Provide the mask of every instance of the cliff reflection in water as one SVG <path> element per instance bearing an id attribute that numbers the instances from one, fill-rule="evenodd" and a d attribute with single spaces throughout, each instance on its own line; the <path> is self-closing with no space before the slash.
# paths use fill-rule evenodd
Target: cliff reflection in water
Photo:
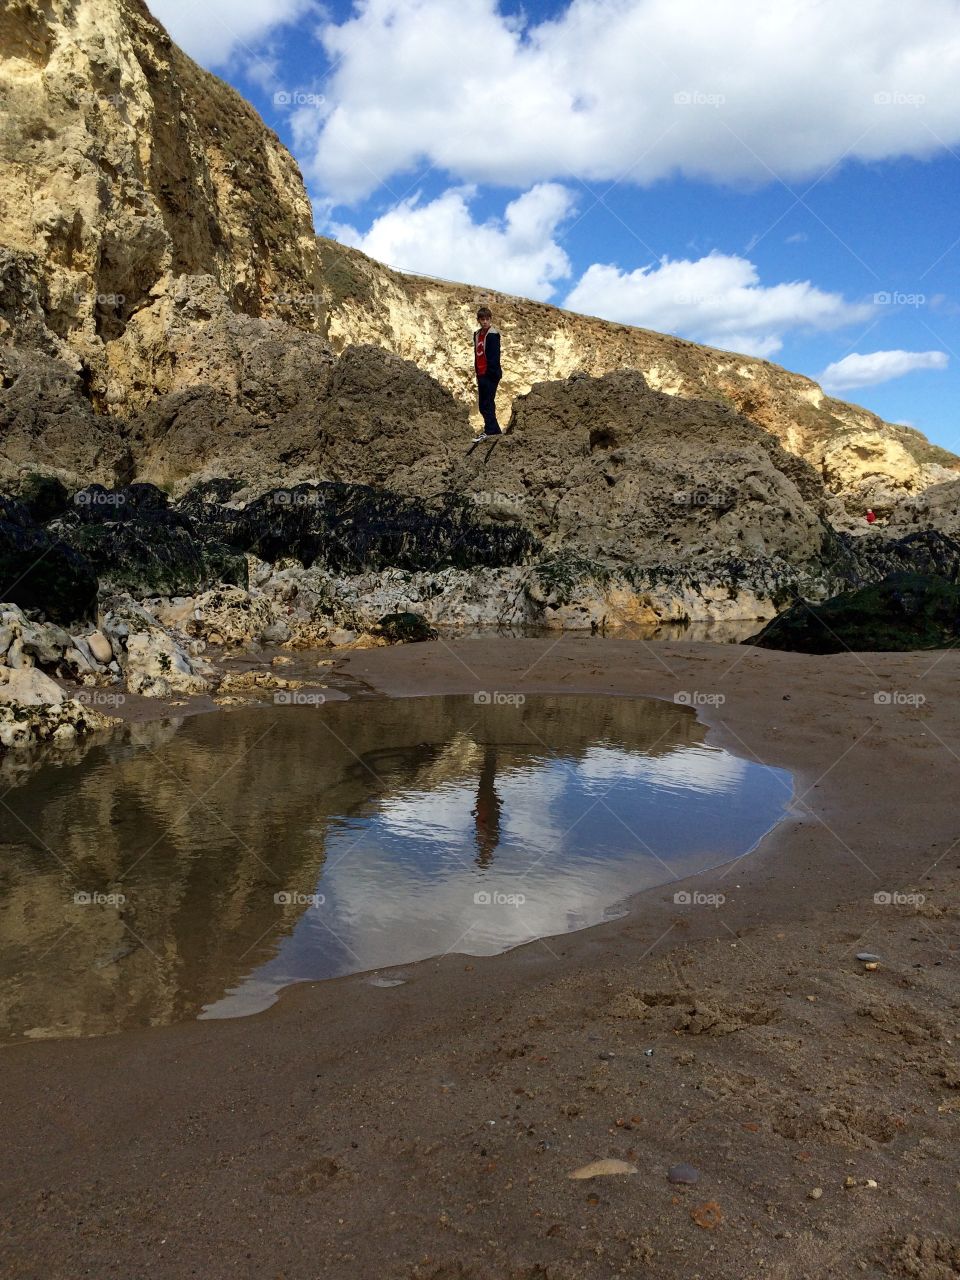
<path id="1" fill-rule="evenodd" d="M 479 955 L 600 921 L 632 893 L 745 852 L 778 820 L 790 795 L 789 776 L 703 745 L 704 730 L 688 709 L 648 699 L 532 697 L 522 707 L 476 705 L 471 698 L 444 697 L 247 710 L 146 727 L 91 749 L 76 764 L 44 768 L 6 796 L 0 860 L 0 1034 L 4 1038 L 101 1034 L 127 1027 L 251 1011 L 270 1003 L 284 984 L 403 963 L 452 950 Z"/>

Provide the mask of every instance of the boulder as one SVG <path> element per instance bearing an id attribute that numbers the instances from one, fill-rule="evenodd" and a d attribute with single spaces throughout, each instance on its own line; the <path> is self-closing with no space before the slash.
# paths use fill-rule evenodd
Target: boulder
<path id="1" fill-rule="evenodd" d="M 173 691 L 195 694 L 207 691 L 211 683 L 198 671 L 187 654 L 170 635 L 159 629 L 137 632 L 127 637 L 124 667 L 130 691 L 157 697 L 166 697 Z"/>
<path id="2" fill-rule="evenodd" d="M 65 701 L 64 691 L 55 681 L 34 666 L 20 669 L 0 668 L 0 702 L 28 706 L 58 706 Z"/>
<path id="3" fill-rule="evenodd" d="M 400 643 L 419 642 L 436 639 L 438 635 L 437 629 L 431 626 L 422 615 L 412 612 L 402 612 L 387 614 L 379 620 L 376 632 L 392 643 Z"/>
<path id="4" fill-rule="evenodd" d="M 816 654 L 829 654 L 850 651 L 886 652 L 954 647 L 960 638 L 960 586 L 943 578 L 902 573 L 839 595 L 820 604 L 797 603 L 771 621 L 761 632 L 743 642 L 765 648 Z"/>

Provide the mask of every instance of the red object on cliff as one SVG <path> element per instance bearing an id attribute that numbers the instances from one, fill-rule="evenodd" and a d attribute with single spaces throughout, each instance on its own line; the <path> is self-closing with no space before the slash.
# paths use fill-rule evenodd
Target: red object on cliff
<path id="1" fill-rule="evenodd" d="M 866 513 L 866 519 L 867 523 L 872 525 L 876 520 L 876 515 L 872 509 L 868 509 Z"/>

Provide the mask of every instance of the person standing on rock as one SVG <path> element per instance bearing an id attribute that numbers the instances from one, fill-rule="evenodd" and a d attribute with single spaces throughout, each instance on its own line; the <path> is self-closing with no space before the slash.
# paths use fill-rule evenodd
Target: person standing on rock
<path id="1" fill-rule="evenodd" d="M 495 398 L 498 385 L 502 377 L 500 358 L 500 333 L 492 327 L 492 312 L 487 306 L 481 306 L 476 314 L 480 327 L 473 335 L 475 366 L 478 388 L 479 409 L 484 421 L 484 434 L 494 436 L 502 434 L 496 415 Z"/>

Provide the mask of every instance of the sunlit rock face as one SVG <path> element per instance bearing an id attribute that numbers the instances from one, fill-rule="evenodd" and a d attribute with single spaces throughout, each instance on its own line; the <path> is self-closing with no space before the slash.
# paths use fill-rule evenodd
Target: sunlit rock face
<path id="1" fill-rule="evenodd" d="M 376 342 L 426 369 L 464 404 L 473 407 L 474 391 L 468 341 L 479 300 L 493 306 L 504 349 L 504 377 L 499 398 L 507 405 L 544 380 L 562 380 L 577 372 L 597 376 L 620 368 L 640 371 L 650 388 L 681 399 L 717 401 L 773 434 L 784 448 L 813 464 L 830 492 L 842 500 L 833 510 L 836 521 L 853 523 L 868 505 L 878 510 L 957 475 L 957 456 L 932 445 L 915 429 L 888 423 L 866 409 L 827 396 L 815 381 L 758 358 L 717 350 L 675 337 L 577 314 L 516 296 L 395 272 L 354 249 L 320 238 L 325 283 L 329 292 L 327 334 L 335 347 L 358 342 Z"/>

